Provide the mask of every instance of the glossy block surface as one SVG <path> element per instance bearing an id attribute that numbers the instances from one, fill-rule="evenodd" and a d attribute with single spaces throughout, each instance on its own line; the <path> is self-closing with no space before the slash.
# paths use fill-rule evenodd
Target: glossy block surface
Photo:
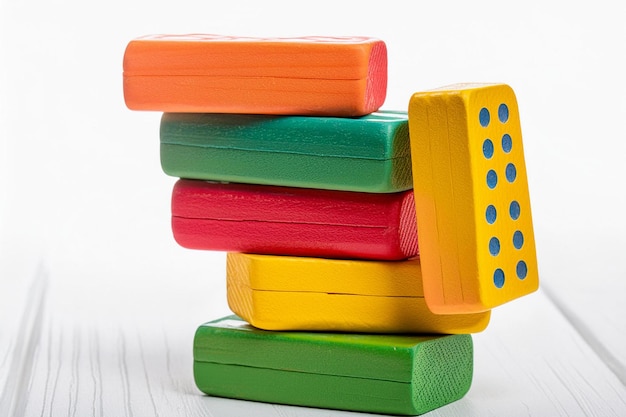
<path id="1" fill-rule="evenodd" d="M 435 313 L 455 313 L 484 311 L 535 291 L 538 287 L 538 275 L 534 235 L 518 106 L 514 92 L 509 86 L 501 84 L 460 84 L 412 95 L 409 106 L 409 118 L 415 198 L 425 296 L 429 306 Z"/>
<path id="2" fill-rule="evenodd" d="M 473 373 L 473 349 L 471 335 L 416 336 L 289 332 L 270 332 L 256 329 L 234 316 L 230 316 L 198 327 L 194 340 L 194 375 L 197 388 L 209 395 L 266 402 L 370 412 L 411 415 L 422 414 L 462 398 L 469 390 Z"/>
<path id="3" fill-rule="evenodd" d="M 285 255 L 392 260 L 405 259 L 417 255 L 417 235 L 412 191 L 381 194 L 228 183 L 181 179 L 176 182 L 172 195 L 172 228 L 174 237 L 181 246 L 193 249 Z"/>
<path id="4" fill-rule="evenodd" d="M 124 98 L 129 109 L 171 112 L 326 115 L 333 116 L 361 116 L 377 110 L 384 102 L 387 85 L 387 51 L 384 41 L 368 37 L 307 37 L 285 38 L 251 38 L 205 34 L 185 35 L 156 35 L 141 37 L 128 43 L 124 56 Z"/>
<path id="5" fill-rule="evenodd" d="M 423 295 L 421 268 L 418 259 L 391 262 L 351 260 L 227 253 L 227 292 L 228 304 L 233 312 L 256 327 L 268 330 L 295 330 L 382 333 L 437 333 L 460 334 L 480 332 L 489 324 L 490 312 L 454 315 L 435 315 L 427 308 Z"/>
<path id="6" fill-rule="evenodd" d="M 182 178 L 365 192 L 398 192 L 412 188 L 407 112 L 383 111 L 356 118 L 216 114 L 166 113 L 162 116 L 160 128 L 161 164 L 165 174 Z"/>

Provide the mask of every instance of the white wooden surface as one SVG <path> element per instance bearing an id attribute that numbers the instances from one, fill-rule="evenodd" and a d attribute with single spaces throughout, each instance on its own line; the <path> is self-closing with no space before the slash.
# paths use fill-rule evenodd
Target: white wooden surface
<path id="1" fill-rule="evenodd" d="M 150 255 L 135 250 L 136 258 L 117 265 L 98 264 L 98 259 L 87 260 L 71 265 L 51 261 L 39 265 L 32 259 L 14 259 L 3 264 L 2 321 L 0 344 L 0 416 L 230 416 L 251 415 L 285 417 L 360 415 L 354 413 L 267 404 L 207 397 L 196 389 L 193 382 L 191 344 L 195 328 L 204 321 L 229 313 L 225 304 L 223 254 L 178 250 L 173 244 L 160 259 L 151 259 Z M 621 336 L 608 337 L 604 334 L 586 334 L 576 326 L 593 327 L 594 314 L 585 320 L 572 319 L 562 310 L 577 300 L 543 290 L 495 310 L 489 328 L 475 336 L 475 377 L 469 393 L 461 400 L 432 412 L 432 416 L 478 416 L 495 415 L 518 416 L 626 416 L 626 388 L 602 349 L 620 348 Z M 133 249 L 127 244 L 120 244 L 108 254 L 113 259 L 124 259 L 123 253 Z M 620 295 L 608 290 L 603 297 L 609 307 Z M 179 275 L 176 261 L 185 263 L 187 272 Z M 626 354 L 614 351 L 613 356 L 622 364 Z M 559 279 L 544 277 L 545 283 L 556 285 Z M 625 311 L 621 306 L 614 313 Z"/>
<path id="2" fill-rule="evenodd" d="M 626 236 L 618 230 L 605 231 L 600 230 L 581 232 L 573 232 L 554 237 L 546 242 L 543 254 L 545 275 L 550 277 L 544 286 L 551 299 L 560 311 L 573 325 L 584 339 L 622 383 L 626 385 L 626 264 L 623 257 L 626 252 Z M 581 237 L 587 242 L 581 252 Z"/>

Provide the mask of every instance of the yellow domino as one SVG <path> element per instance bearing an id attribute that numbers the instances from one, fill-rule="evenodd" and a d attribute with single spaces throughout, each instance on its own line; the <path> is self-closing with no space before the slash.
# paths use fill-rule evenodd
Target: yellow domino
<path id="1" fill-rule="evenodd" d="M 429 91 L 414 93 L 409 102 L 409 124 L 419 246 L 426 301 L 432 311 L 441 314 L 453 314 L 485 311 L 534 291 L 539 287 L 535 243 L 518 107 L 514 91 L 505 84 L 458 84 Z"/>
<path id="2" fill-rule="evenodd" d="M 257 328 L 276 331 L 289 330 L 379 333 L 436 333 L 463 334 L 480 332 L 487 327 L 490 317 L 490 312 L 454 315 L 435 315 L 427 308 L 423 295 L 419 260 L 415 259 L 404 261 L 370 261 L 227 253 L 227 297 L 230 310 Z"/>

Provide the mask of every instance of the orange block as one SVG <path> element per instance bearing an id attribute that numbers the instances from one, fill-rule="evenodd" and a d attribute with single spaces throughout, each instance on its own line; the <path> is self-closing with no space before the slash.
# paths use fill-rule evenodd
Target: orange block
<path id="1" fill-rule="evenodd" d="M 384 41 L 368 37 L 247 38 L 212 35 L 153 35 L 132 40 L 127 46 L 124 57 L 124 97 L 128 109 L 171 112 L 270 114 L 349 117 L 365 115 L 378 110 L 384 102 L 387 88 L 387 50 Z"/>

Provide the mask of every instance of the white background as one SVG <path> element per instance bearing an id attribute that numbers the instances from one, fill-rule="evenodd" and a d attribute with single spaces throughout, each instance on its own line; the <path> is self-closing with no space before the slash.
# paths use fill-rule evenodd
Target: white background
<path id="1" fill-rule="evenodd" d="M 572 291 L 572 299 L 586 303 L 601 287 L 623 291 L 625 238 L 626 174 L 626 63 L 626 2 L 470 1 L 313 1 L 111 1 L 105 2 L 0 0 L 0 219 L 1 259 L 15 258 L 41 259 L 54 277 L 51 291 L 66 302 L 67 315 L 79 316 L 86 308 L 110 316 L 128 314 L 149 319 L 158 310 L 165 317 L 185 316 L 197 324 L 227 312 L 224 293 L 223 254 L 191 251 L 177 247 L 170 233 L 169 197 L 174 180 L 161 171 L 159 161 L 159 113 L 130 111 L 124 105 L 122 87 L 122 60 L 126 44 L 136 36 L 164 33 L 208 33 L 248 36 L 360 35 L 378 37 L 387 43 L 389 58 L 389 87 L 384 109 L 405 110 L 413 92 L 459 82 L 506 82 L 514 88 L 519 102 L 542 282 L 553 293 Z M 603 294 L 596 303 L 607 317 L 616 314 L 622 303 L 603 303 Z"/>
<path id="2" fill-rule="evenodd" d="M 98 240 L 115 243 L 114 231 L 134 226 L 138 206 L 143 199 L 166 200 L 170 183 L 160 171 L 158 160 L 158 114 L 127 111 L 122 98 L 122 58 L 126 44 L 134 37 L 154 33 L 213 33 L 252 36 L 367 35 L 385 39 L 389 52 L 389 89 L 384 108 L 405 109 L 412 92 L 464 81 L 506 82 L 515 89 L 519 101 L 536 228 L 540 237 L 569 230 L 613 230 L 617 236 L 626 230 L 622 213 L 626 197 L 619 184 L 626 178 L 626 134 L 625 28 L 626 6 L 623 2 L 529 2 L 475 1 L 471 2 L 319 1 L 314 2 L 238 1 L 227 2 L 191 1 L 29 2 L 2 0 L 0 14 L 2 63 L 0 67 L 2 199 L 2 220 L 19 227 L 22 237 L 49 246 L 62 234 L 98 223 L 107 224 Z M 141 217 L 163 218 L 163 204 L 141 211 Z M 135 235 L 140 247 L 153 242 Z"/>

